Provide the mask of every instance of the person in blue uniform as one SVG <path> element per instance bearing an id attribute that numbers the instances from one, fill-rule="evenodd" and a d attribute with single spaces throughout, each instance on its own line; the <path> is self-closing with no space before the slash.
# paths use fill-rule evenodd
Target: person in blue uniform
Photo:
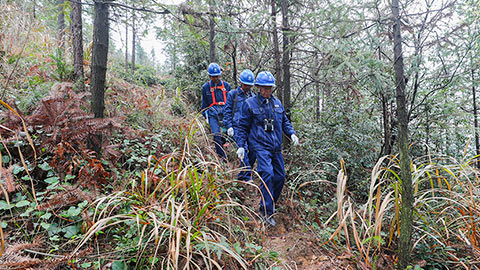
<path id="1" fill-rule="evenodd" d="M 272 95 L 272 91 L 275 84 L 275 80 L 272 74 L 266 70 L 258 74 L 256 79 L 255 84 L 259 91 L 255 96 L 247 99 L 242 106 L 238 129 L 237 141 L 238 147 L 237 154 L 240 159 L 243 160 L 245 153 L 244 143 L 248 143 L 249 150 L 253 152 L 257 160 L 257 171 L 262 179 L 261 190 L 262 196 L 259 211 L 267 225 L 275 226 L 276 222 L 273 216 L 275 208 L 275 204 L 278 200 L 284 185 L 285 179 L 284 159 L 282 153 L 282 133 L 285 133 L 292 141 L 294 146 L 298 144 L 299 140 L 287 117 L 282 103 Z"/>
<path id="2" fill-rule="evenodd" d="M 224 123 L 227 130 L 227 134 L 234 139 L 238 146 L 238 142 L 237 138 L 239 121 L 243 104 L 246 100 L 254 95 L 251 90 L 254 84 L 255 76 L 251 70 L 245 69 L 247 70 L 242 71 L 239 78 L 241 85 L 236 89 L 230 91 L 227 95 L 227 100 L 224 112 Z M 243 162 L 241 159 L 241 167 L 243 168 L 238 175 L 238 179 L 247 182 L 251 181 L 252 179 L 251 165 L 256 161 L 252 151 L 248 151 L 248 145 L 246 141 L 242 146 L 247 154 L 244 155 Z"/>
<path id="3" fill-rule="evenodd" d="M 227 82 L 220 80 L 221 72 L 220 66 L 216 63 L 211 63 L 208 67 L 208 74 L 211 79 L 202 86 L 202 114 L 206 119 L 210 126 L 211 132 L 213 135 L 216 153 L 223 159 L 225 159 L 226 155 L 223 148 L 225 141 L 222 135 L 221 130 L 223 126 L 224 110 L 227 99 L 227 94 L 231 89 L 230 85 Z"/>

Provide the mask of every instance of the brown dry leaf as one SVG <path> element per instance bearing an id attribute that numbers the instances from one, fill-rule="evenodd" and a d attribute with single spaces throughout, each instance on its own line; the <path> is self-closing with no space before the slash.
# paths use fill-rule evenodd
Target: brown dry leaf
<path id="1" fill-rule="evenodd" d="M 5 183 L 7 190 L 9 193 L 14 191 L 16 190 L 15 185 L 14 178 L 12 172 L 14 167 L 12 166 L 11 165 L 8 169 L 4 168 L 0 168 L 2 170 L 1 173 L 1 180 Z"/>

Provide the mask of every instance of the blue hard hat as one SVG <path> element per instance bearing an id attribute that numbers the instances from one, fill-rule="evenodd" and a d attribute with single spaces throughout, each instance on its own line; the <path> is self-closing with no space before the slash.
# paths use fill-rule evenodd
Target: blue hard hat
<path id="1" fill-rule="evenodd" d="M 211 63 L 208 67 L 208 75 L 211 76 L 219 76 L 221 75 L 221 71 L 220 66 L 216 63 Z"/>
<path id="2" fill-rule="evenodd" d="M 254 85 L 255 77 L 252 71 L 248 69 L 242 71 L 239 78 L 240 82 L 246 85 Z"/>
<path id="3" fill-rule="evenodd" d="M 261 86 L 270 86 L 274 87 L 275 85 L 275 80 L 273 76 L 270 72 L 266 71 L 263 71 L 258 74 L 256 79 L 255 84 Z"/>

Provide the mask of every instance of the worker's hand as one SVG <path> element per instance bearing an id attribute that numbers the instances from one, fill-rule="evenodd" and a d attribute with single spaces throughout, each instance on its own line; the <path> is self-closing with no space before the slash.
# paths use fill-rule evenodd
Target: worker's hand
<path id="1" fill-rule="evenodd" d="M 291 135 L 291 139 L 292 141 L 294 146 L 298 145 L 299 143 L 299 138 L 294 134 Z"/>
<path id="2" fill-rule="evenodd" d="M 230 128 L 228 128 L 227 132 L 228 136 L 233 137 L 234 135 L 234 130 L 231 126 Z"/>
<path id="3" fill-rule="evenodd" d="M 241 160 L 245 159 L 244 158 L 245 153 L 245 149 L 243 147 L 239 147 L 241 148 L 238 148 L 237 153 L 238 158 Z"/>

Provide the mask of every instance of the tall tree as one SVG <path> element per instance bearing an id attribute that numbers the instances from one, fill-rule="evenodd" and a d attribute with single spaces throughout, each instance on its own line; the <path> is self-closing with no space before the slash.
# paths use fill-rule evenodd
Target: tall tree
<path id="1" fill-rule="evenodd" d="M 413 228 L 413 195 L 411 171 L 410 166 L 408 125 L 409 120 L 406 105 L 404 68 L 402 47 L 401 24 L 401 19 L 399 13 L 399 0 L 392 0 L 391 8 L 393 13 L 394 20 L 393 24 L 394 46 L 394 64 L 396 88 L 396 96 L 397 114 L 399 127 L 398 132 L 398 144 L 400 155 L 400 164 L 402 184 L 401 227 L 400 232 L 398 256 L 399 256 L 398 265 L 398 269 L 404 270 L 410 263 L 410 256 L 412 245 L 411 239 Z"/>
<path id="2" fill-rule="evenodd" d="M 107 66 L 109 39 L 109 4 L 110 0 L 106 1 L 96 1 L 94 5 L 93 46 L 92 54 L 91 79 L 92 84 L 91 88 L 92 94 L 92 111 L 94 114 L 95 118 L 104 118 L 105 100 L 104 102 L 105 85 Z M 102 144 L 102 134 L 98 134 L 93 138 L 92 149 L 96 151 L 97 155 L 100 155 Z"/>
<path id="3" fill-rule="evenodd" d="M 64 0 L 57 0 L 57 28 L 57 39 L 59 46 L 59 47 L 63 52 L 64 46 L 65 26 L 64 9 Z"/>
<path id="4" fill-rule="evenodd" d="M 215 14 L 213 0 L 209 0 L 209 50 L 209 62 L 216 62 L 215 33 Z"/>
<path id="5" fill-rule="evenodd" d="M 128 73 L 128 17 L 125 21 L 125 59 L 124 57 L 125 72 Z"/>
<path id="6" fill-rule="evenodd" d="M 132 13 L 132 53 L 131 52 L 132 56 L 131 65 L 132 65 L 131 70 L 131 74 L 133 75 L 135 71 L 136 59 L 136 38 L 137 34 L 136 23 L 136 17 L 135 10 L 133 10 Z"/>
<path id="7" fill-rule="evenodd" d="M 472 93 L 473 101 L 472 99 L 473 104 L 474 124 L 475 147 L 476 151 L 476 155 L 480 155 L 480 140 L 478 132 L 479 125 L 478 124 L 478 114 L 476 97 L 475 78 L 475 69 L 472 63 L 471 70 L 472 89 Z M 477 161 L 477 167 L 479 167 L 480 169 L 480 162 Z"/>
<path id="8" fill-rule="evenodd" d="M 277 96 L 283 103 L 282 79 L 280 57 L 279 41 L 277 29 L 277 8 L 276 1 L 278 0 L 271 0 L 271 15 L 272 31 L 273 47 L 274 53 L 275 69 L 275 73 L 274 75 L 276 79 Z"/>
<path id="9" fill-rule="evenodd" d="M 288 0 L 282 0 L 282 22 L 283 44 L 282 64 L 283 72 L 283 78 L 282 83 L 283 89 L 283 99 L 282 99 L 287 115 L 290 116 L 290 106 L 291 108 L 290 100 L 291 96 L 290 73 L 291 48 L 290 45 L 290 31 L 288 17 Z"/>
<path id="10" fill-rule="evenodd" d="M 84 59 L 83 48 L 82 15 L 82 8 L 81 3 L 75 1 L 71 1 L 72 8 L 71 12 L 72 30 L 73 39 L 72 44 L 73 42 L 74 73 L 74 77 L 75 81 L 80 89 L 80 90 L 84 90 L 84 74 L 83 57 Z"/>

